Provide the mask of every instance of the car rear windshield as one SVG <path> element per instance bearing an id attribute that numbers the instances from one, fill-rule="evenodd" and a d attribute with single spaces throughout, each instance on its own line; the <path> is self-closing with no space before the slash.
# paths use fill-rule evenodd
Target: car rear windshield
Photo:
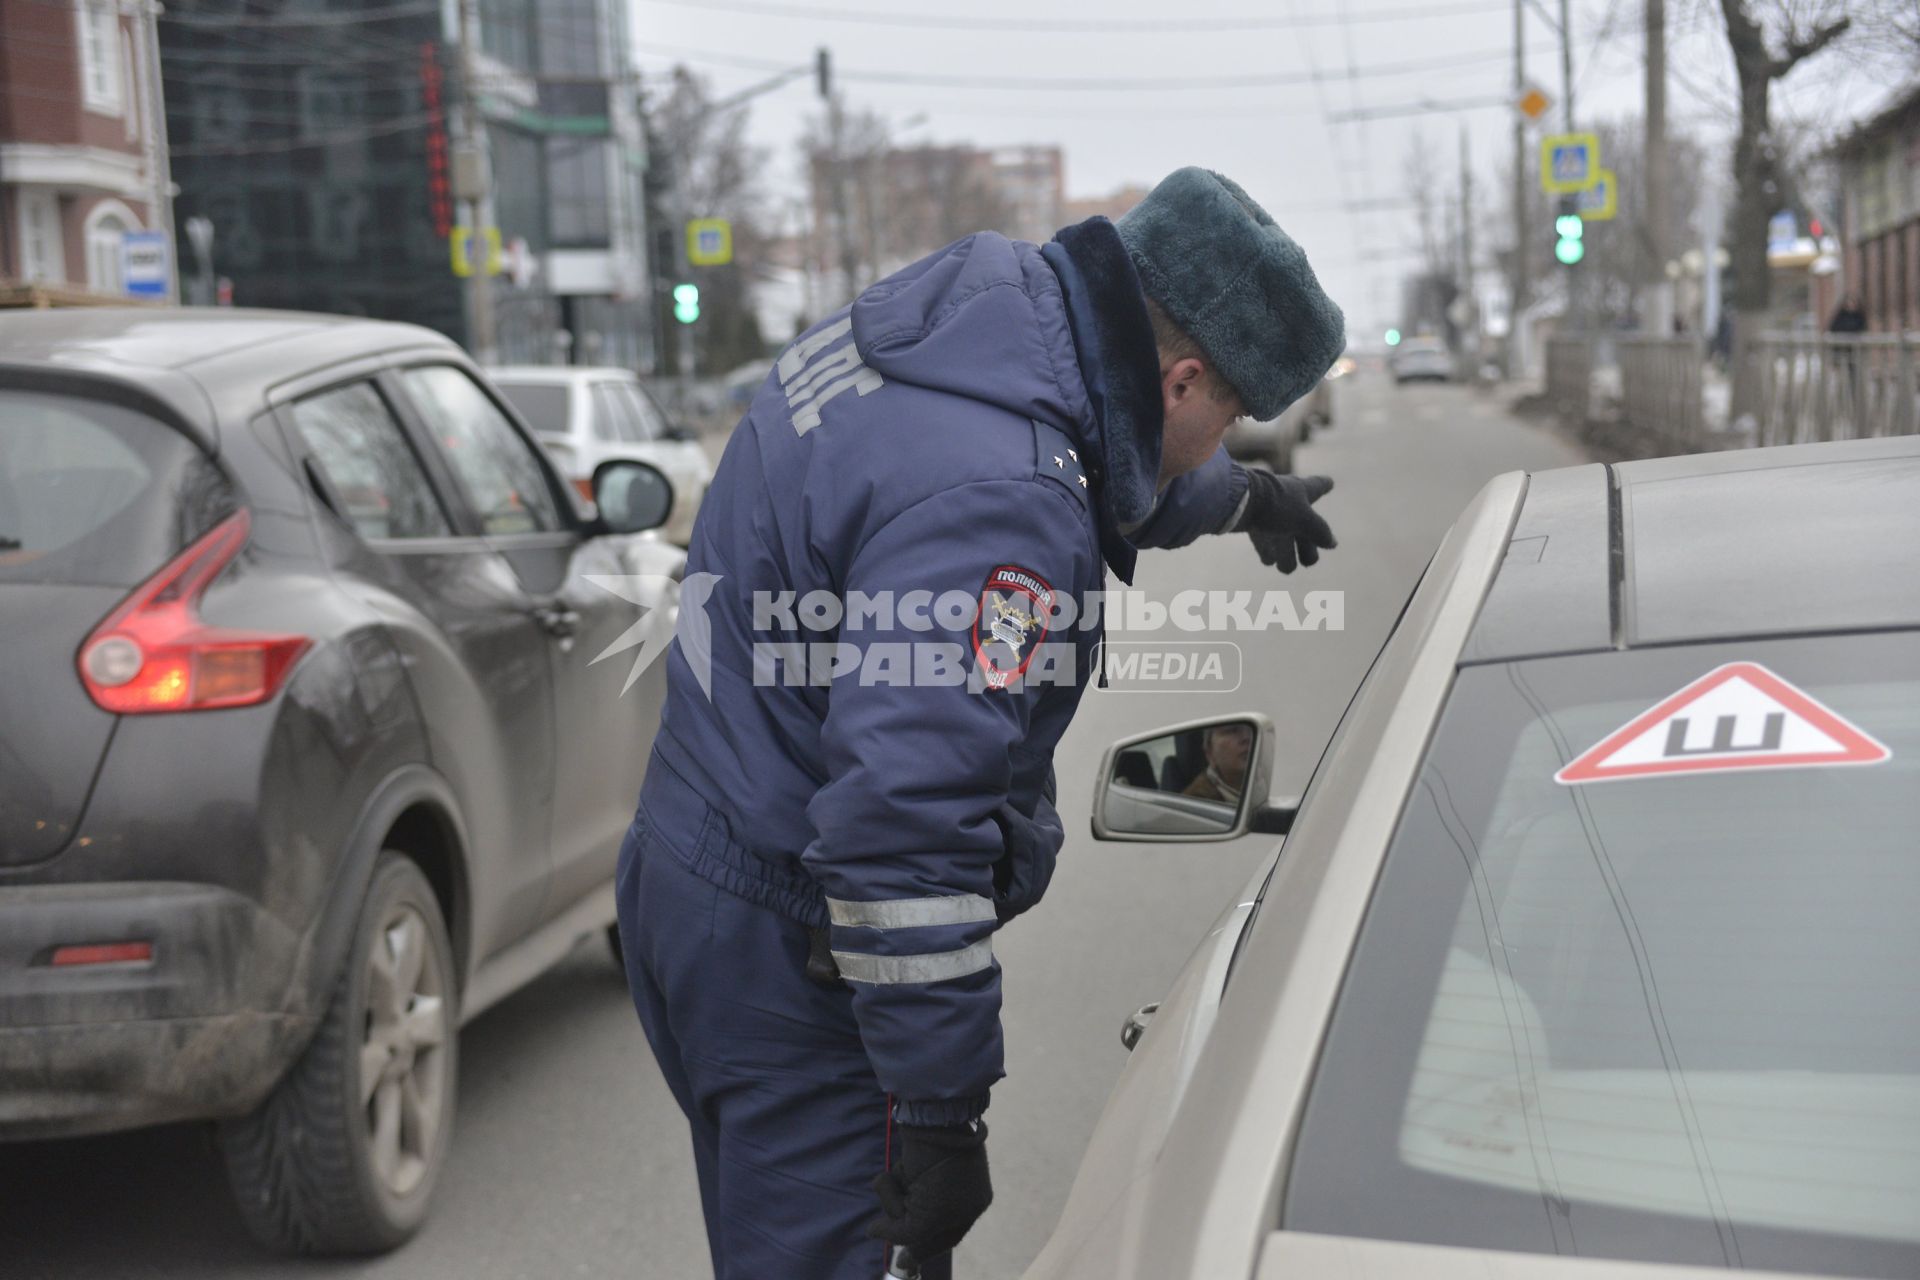
<path id="1" fill-rule="evenodd" d="M 135 410 L 87 398 L 0 389 L 0 583 L 51 583 L 131 587 L 146 578 L 233 509 L 236 499 L 225 477 L 197 445 L 169 426 Z"/>
<path id="2" fill-rule="evenodd" d="M 1493 1249 L 1866 1276 L 1920 1276 L 1920 634 L 1892 633 L 1621 652 L 1464 669 L 1392 843 L 1336 1009 L 1289 1174 L 1283 1217 L 1287 1229 Z"/>
<path id="3" fill-rule="evenodd" d="M 570 388 L 566 385 L 518 383 L 496 383 L 500 392 L 533 430 L 542 435 L 565 436 L 569 434 L 569 400 Z"/>

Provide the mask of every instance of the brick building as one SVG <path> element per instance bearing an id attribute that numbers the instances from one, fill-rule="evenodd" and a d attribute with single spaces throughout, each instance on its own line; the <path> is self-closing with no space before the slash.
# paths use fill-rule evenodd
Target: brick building
<path id="1" fill-rule="evenodd" d="M 126 294 L 123 247 L 126 234 L 169 227 L 167 139 L 161 120 L 153 9 L 102 0 L 0 0 L 0 281 L 67 287 L 113 297 Z"/>
<path id="2" fill-rule="evenodd" d="M 1909 91 L 1837 144 L 1833 153 L 1840 167 L 1842 241 L 1844 246 L 1844 286 L 1860 296 L 1873 332 L 1920 329 L 1920 90 Z M 1840 281 L 1831 281 L 1823 291 L 1821 316 L 1832 313 Z"/>

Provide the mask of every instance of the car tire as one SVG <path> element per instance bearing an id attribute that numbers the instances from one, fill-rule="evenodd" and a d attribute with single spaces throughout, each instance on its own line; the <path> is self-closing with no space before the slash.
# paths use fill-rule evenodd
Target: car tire
<path id="1" fill-rule="evenodd" d="M 361 1255 L 388 1251 L 407 1240 L 422 1223 L 448 1147 L 453 1121 L 458 1019 L 453 953 L 438 901 L 419 867 L 403 854 L 389 849 L 381 854 L 359 916 L 348 957 L 312 1041 L 265 1101 L 250 1115 L 222 1123 L 219 1136 L 230 1183 L 247 1229 L 261 1243 L 280 1252 Z"/>
<path id="2" fill-rule="evenodd" d="M 1291 474 L 1293 470 L 1295 443 L 1290 440 L 1283 444 L 1275 444 L 1267 456 L 1267 461 L 1271 470 L 1277 474 Z"/>

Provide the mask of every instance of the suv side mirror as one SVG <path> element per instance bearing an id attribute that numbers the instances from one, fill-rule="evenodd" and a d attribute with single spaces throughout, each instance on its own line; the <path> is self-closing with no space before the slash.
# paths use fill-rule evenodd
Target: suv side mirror
<path id="1" fill-rule="evenodd" d="M 1292 807 L 1275 808 L 1268 803 L 1274 747 L 1272 722 L 1260 713 L 1248 712 L 1229 717 L 1189 722 L 1117 742 L 1106 751 L 1094 789 L 1092 821 L 1094 838 L 1109 841 L 1195 842 L 1230 840 L 1254 830 L 1284 832 L 1291 819 Z"/>
<path id="2" fill-rule="evenodd" d="M 606 533 L 631 534 L 658 527 L 665 522 L 673 507 L 672 485 L 656 467 L 638 460 L 615 459 L 603 462 L 595 469 L 592 481 L 593 500 L 598 511 L 599 531 Z"/>

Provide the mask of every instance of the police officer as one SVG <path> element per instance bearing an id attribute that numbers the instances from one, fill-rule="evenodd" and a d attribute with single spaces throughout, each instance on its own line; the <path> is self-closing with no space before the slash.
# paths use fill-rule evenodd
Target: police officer
<path id="1" fill-rule="evenodd" d="M 849 1280 L 883 1275 L 889 1245 L 908 1248 L 931 1280 L 951 1274 L 947 1255 L 991 1201 L 983 1116 L 1003 1062 L 993 931 L 1041 898 L 1062 840 L 1050 759 L 1089 675 L 1100 626 L 1072 604 L 1101 589 L 1107 569 L 1131 583 L 1138 551 L 1239 530 L 1283 572 L 1335 545 L 1313 503 L 1332 483 L 1238 468 L 1219 445 L 1237 415 L 1272 418 L 1315 385 L 1344 346 L 1343 322 L 1297 246 L 1236 183 L 1192 167 L 1175 172 L 1117 224 L 1094 217 L 1040 247 L 981 232 L 878 282 L 787 349 L 730 440 L 696 525 L 687 572 L 713 576 L 703 609 L 688 608 L 668 657 L 668 699 L 618 873 L 620 926 L 633 998 L 662 1072 L 689 1121 L 714 1270 L 719 1280 Z"/>

